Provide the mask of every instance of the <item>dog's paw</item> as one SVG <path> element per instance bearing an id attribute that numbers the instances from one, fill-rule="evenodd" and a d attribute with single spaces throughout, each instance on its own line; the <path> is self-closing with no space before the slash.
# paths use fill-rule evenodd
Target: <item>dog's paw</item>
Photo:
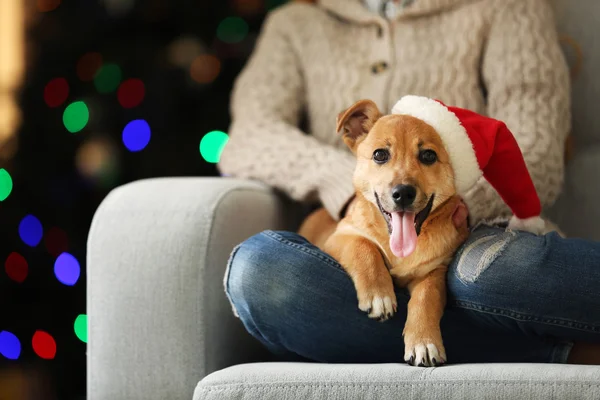
<path id="1" fill-rule="evenodd" d="M 440 343 L 438 344 L 422 342 L 413 345 L 405 345 L 405 354 L 404 359 L 409 365 L 423 367 L 431 367 L 440 366 L 446 363 L 447 360 L 444 346 Z"/>
<path id="2" fill-rule="evenodd" d="M 359 299 L 359 309 L 367 313 L 370 318 L 375 319 L 382 322 L 387 320 L 393 316 L 397 309 L 397 302 L 395 294 L 393 290 L 392 291 L 377 293 L 378 292 L 359 293 L 358 297 Z"/>

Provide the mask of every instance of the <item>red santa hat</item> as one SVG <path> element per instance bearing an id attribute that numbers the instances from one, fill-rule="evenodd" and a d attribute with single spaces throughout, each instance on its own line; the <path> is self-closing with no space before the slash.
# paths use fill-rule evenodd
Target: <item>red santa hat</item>
<path id="1" fill-rule="evenodd" d="M 455 176 L 455 182 L 458 194 L 464 194 L 483 176 L 496 190 L 513 212 L 513 216 L 509 223 L 509 228 L 537 233 L 542 233 L 545 229 L 545 221 L 540 218 L 541 204 L 519 147 L 513 135 L 503 122 L 460 108 L 447 106 L 441 102 L 430 98 L 410 95 L 402 98 L 392 107 L 392 113 L 412 116 L 425 122 L 434 128 L 440 136 L 448 152 Z"/>

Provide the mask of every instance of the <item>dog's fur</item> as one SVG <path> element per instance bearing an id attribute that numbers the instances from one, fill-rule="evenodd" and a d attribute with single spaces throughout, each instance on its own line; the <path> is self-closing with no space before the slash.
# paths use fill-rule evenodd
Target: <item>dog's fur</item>
<path id="1" fill-rule="evenodd" d="M 445 279 L 447 266 L 456 250 L 468 237 L 466 218 L 467 211 L 454 186 L 454 174 L 446 151 L 438 134 L 431 126 L 416 118 L 404 115 L 382 115 L 375 104 L 369 100 L 361 100 L 338 116 L 337 129 L 343 132 L 343 139 L 358 159 L 353 179 L 357 197 L 349 204 L 345 217 L 337 224 L 323 208 L 316 211 L 305 220 L 298 232 L 338 261 L 352 278 L 357 292 L 359 308 L 371 318 L 385 320 L 392 316 L 397 306 L 393 283 L 408 288 L 411 298 L 408 304 L 408 314 L 404 330 L 405 360 L 412 365 L 430 366 L 442 364 L 447 361 L 439 324 L 444 309 L 446 296 Z M 409 184 L 417 188 L 417 194 L 412 207 L 416 213 L 424 209 L 434 194 L 431 211 L 422 224 L 415 250 L 408 256 L 401 258 L 394 256 L 389 245 L 390 233 L 388 223 L 377 202 L 376 192 L 382 209 L 388 212 L 398 211 L 391 194 L 392 188 L 400 184 Z M 419 152 L 425 149 L 434 150 L 438 160 L 430 166 L 419 161 Z M 372 156 L 377 149 L 388 149 L 390 156 L 385 164 L 376 164 Z"/>

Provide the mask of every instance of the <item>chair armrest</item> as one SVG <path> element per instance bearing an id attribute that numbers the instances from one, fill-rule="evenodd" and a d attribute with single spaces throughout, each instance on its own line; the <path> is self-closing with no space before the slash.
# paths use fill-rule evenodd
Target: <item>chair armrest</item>
<path id="1" fill-rule="evenodd" d="M 301 213 L 263 184 L 228 178 L 159 178 L 139 181 L 117 188 L 108 195 L 95 213 L 88 239 L 87 268 L 87 307 L 89 318 L 88 369 L 88 399 L 152 399 L 189 400 L 198 381 L 211 372 L 234 364 L 262 359 L 265 351 L 243 328 L 242 324 L 234 316 L 223 289 L 223 278 L 227 260 L 233 247 L 255 233 L 268 229 L 293 229 Z"/>

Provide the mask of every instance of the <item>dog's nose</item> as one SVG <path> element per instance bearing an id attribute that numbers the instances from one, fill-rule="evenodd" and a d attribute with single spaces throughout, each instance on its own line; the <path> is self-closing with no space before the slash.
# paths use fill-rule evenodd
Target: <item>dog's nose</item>
<path id="1" fill-rule="evenodd" d="M 411 185 L 396 185 L 392 190 L 392 197 L 395 203 L 402 208 L 410 206 L 414 201 L 416 197 L 417 192 L 415 187 Z"/>

